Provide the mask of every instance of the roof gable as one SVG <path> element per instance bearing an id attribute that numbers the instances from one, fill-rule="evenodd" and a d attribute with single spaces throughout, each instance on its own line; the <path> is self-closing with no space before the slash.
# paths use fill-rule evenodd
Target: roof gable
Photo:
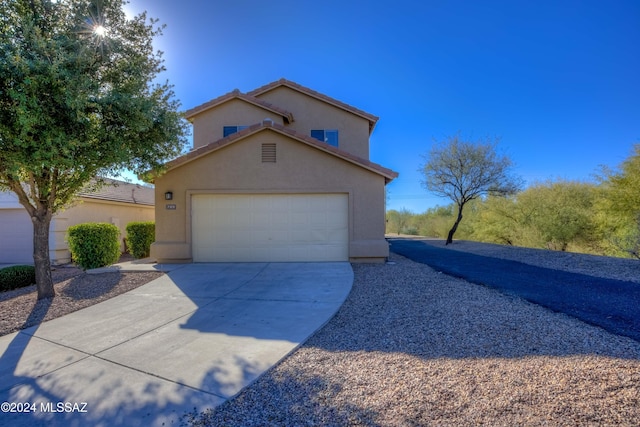
<path id="1" fill-rule="evenodd" d="M 265 131 L 272 131 L 344 160 L 358 166 L 385 177 L 385 182 L 388 183 L 397 177 L 398 173 L 365 159 L 353 155 L 345 151 L 305 135 L 303 135 L 293 130 L 267 120 L 261 123 L 255 124 L 241 131 L 196 149 L 165 164 L 166 171 L 170 170 L 184 165 L 188 163 L 222 148 L 260 132 Z"/>
<path id="2" fill-rule="evenodd" d="M 205 103 L 186 111 L 185 114 L 185 118 L 189 120 L 201 113 L 221 105 L 229 101 L 236 99 L 243 101 L 263 109 L 279 115 L 283 117 L 285 123 L 289 123 L 293 122 L 293 114 L 272 104 L 251 95 L 241 93 L 238 89 L 233 90 L 233 91 L 211 100 Z"/>
<path id="3" fill-rule="evenodd" d="M 314 90 L 289 80 L 282 78 L 281 79 L 265 85 L 247 93 L 247 95 L 258 98 L 262 95 L 275 89 L 283 86 L 304 94 L 311 97 L 363 118 L 369 122 L 369 133 L 372 132 L 379 118 L 376 116 L 359 109 L 336 99 L 330 97 Z"/>

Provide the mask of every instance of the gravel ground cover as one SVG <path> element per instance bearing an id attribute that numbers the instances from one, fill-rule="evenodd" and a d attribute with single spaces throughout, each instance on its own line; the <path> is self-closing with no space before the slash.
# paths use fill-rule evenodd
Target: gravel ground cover
<path id="1" fill-rule="evenodd" d="M 354 288 L 337 315 L 295 352 L 230 401 L 212 411 L 185 417 L 186 424 L 222 426 L 399 426 L 534 425 L 640 426 L 640 343 L 481 286 L 435 272 L 432 268 L 392 254 L 388 265 L 354 264 Z M 147 283 L 163 273 L 110 273 L 94 276 L 85 274 L 79 269 L 62 267 L 53 272 L 57 295 L 52 301 L 36 303 L 35 286 L 0 294 L 0 335 L 85 307 Z M 624 260 L 500 246 L 458 241 L 449 248 L 605 277 L 638 281 L 637 265 Z"/>
<path id="2" fill-rule="evenodd" d="M 232 400 L 213 410 L 184 418 L 186 424 L 218 426 L 454 426 L 483 425 L 500 426 L 529 425 L 577 426 L 640 425 L 640 343 L 583 323 L 575 319 L 477 285 L 436 272 L 429 267 L 392 254 L 387 265 L 353 264 L 355 276 L 353 290 L 335 317 L 297 350 Z"/>
<path id="3" fill-rule="evenodd" d="M 8 334 L 72 312 L 105 300 L 143 285 L 164 274 L 155 272 L 133 273 L 109 273 L 94 275 L 85 274 L 82 270 L 72 266 L 61 266 L 54 269 L 52 273 L 56 295 L 53 299 L 37 300 L 37 294 L 35 285 L 6 292 L 0 293 L 0 336 Z"/>

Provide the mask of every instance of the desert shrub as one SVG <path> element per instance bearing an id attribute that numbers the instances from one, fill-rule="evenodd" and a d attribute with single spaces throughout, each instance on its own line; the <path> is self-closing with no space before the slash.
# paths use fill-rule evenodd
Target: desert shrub
<path id="1" fill-rule="evenodd" d="M 33 266 L 25 265 L 19 265 L 0 269 L 0 291 L 6 291 L 32 285 L 36 283 L 35 274 L 35 269 Z"/>
<path id="2" fill-rule="evenodd" d="M 413 226 L 405 226 L 401 231 L 402 234 L 409 235 L 418 235 L 418 231 L 417 227 Z"/>
<path id="3" fill-rule="evenodd" d="M 70 250 L 73 259 L 81 268 L 86 269 L 97 268 L 113 264 L 120 258 L 119 230 L 115 225 L 104 223 L 84 223 L 69 227 L 67 236 Z"/>
<path id="4" fill-rule="evenodd" d="M 126 242 L 130 252 L 135 258 L 143 258 L 149 256 L 150 252 L 150 246 L 155 240 L 155 223 L 151 221 L 147 222 L 132 222 L 127 224 L 126 229 L 127 236 L 126 237 Z"/>

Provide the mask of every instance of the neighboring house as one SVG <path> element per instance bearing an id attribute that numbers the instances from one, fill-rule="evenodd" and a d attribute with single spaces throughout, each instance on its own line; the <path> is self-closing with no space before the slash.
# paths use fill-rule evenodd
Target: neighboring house
<path id="1" fill-rule="evenodd" d="M 267 262 L 290 261 L 350 261 L 380 262 L 388 257 L 389 249 L 384 237 L 385 225 L 385 185 L 398 176 L 396 172 L 369 161 L 369 138 L 377 122 L 377 117 L 293 82 L 282 79 L 246 93 L 232 91 L 186 112 L 186 117 L 193 125 L 194 146 L 192 151 L 166 164 L 166 172 L 155 178 L 156 198 L 156 241 L 151 248 L 151 254 L 160 262 Z"/>
<path id="2" fill-rule="evenodd" d="M 114 224 L 121 230 L 121 249 L 124 250 L 125 227 L 131 221 L 154 221 L 154 189 L 124 182 L 108 179 L 106 185 L 94 192 L 84 192 L 80 194 L 76 203 L 64 211 L 55 215 L 52 220 L 49 233 L 50 257 L 52 264 L 62 264 L 70 261 L 70 255 L 66 241 L 66 232 L 69 227 L 80 223 L 93 222 L 102 222 Z M 26 209 L 19 203 L 16 194 L 8 192 L 0 192 L 0 263 L 33 263 L 33 226 Z"/>

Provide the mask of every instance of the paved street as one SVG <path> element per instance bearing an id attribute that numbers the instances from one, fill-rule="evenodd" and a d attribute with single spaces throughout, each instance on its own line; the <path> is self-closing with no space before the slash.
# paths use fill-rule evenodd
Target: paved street
<path id="1" fill-rule="evenodd" d="M 517 296 L 555 311 L 564 313 L 617 334 L 627 336 L 640 342 L 640 286 L 636 283 L 602 278 L 539 267 L 514 261 L 477 255 L 435 246 L 425 240 L 396 238 L 390 240 L 392 251 L 414 261 L 426 264 L 439 271 L 479 284 L 494 288 L 504 293 Z"/>

